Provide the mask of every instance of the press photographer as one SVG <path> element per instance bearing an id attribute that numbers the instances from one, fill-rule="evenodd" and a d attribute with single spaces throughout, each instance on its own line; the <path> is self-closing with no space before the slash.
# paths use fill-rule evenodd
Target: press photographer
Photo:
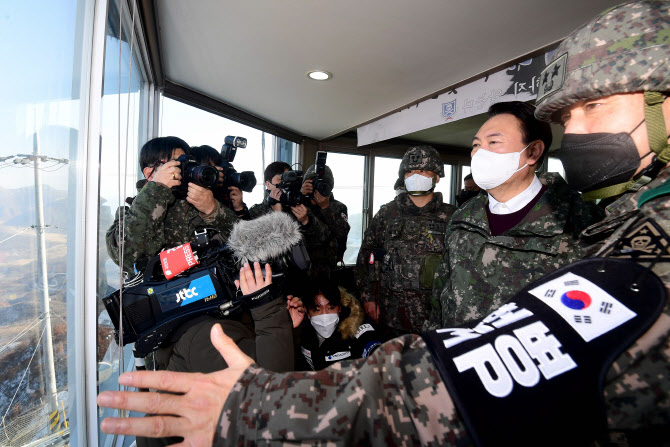
<path id="1" fill-rule="evenodd" d="M 249 210 L 243 200 L 243 191 L 251 192 L 256 184 L 256 177 L 252 171 L 237 172 L 232 165 L 238 147 L 245 148 L 247 144 L 247 140 L 241 137 L 227 136 L 224 144 L 220 153 L 212 147 L 205 145 L 191 148 L 192 154 L 198 162 L 215 166 L 220 172 L 218 184 L 212 188 L 215 197 L 220 203 L 234 211 L 239 219 L 250 220 Z"/>
<path id="2" fill-rule="evenodd" d="M 301 188 L 302 195 L 306 197 L 305 204 L 292 208 L 292 212 L 303 226 L 309 253 L 315 270 L 324 271 L 332 271 L 343 258 L 350 228 L 348 221 L 348 214 L 346 205 L 334 198 L 332 191 L 334 187 L 334 177 L 332 171 L 326 164 L 326 152 L 317 152 L 315 164 L 311 166 L 306 170 Z"/>
<path id="3" fill-rule="evenodd" d="M 282 180 L 282 174 L 287 171 L 290 171 L 291 167 L 289 164 L 281 161 L 276 161 L 269 164 L 264 171 L 264 180 L 265 190 L 263 202 L 255 205 L 249 209 L 251 220 L 273 211 L 282 211 L 283 207 L 279 200 L 281 193 L 280 184 Z"/>
<path id="4" fill-rule="evenodd" d="M 232 211 L 218 202 L 210 189 L 218 180 L 216 169 L 211 166 L 201 165 L 190 157 L 190 148 L 186 142 L 176 137 L 160 137 L 148 141 L 140 151 L 139 164 L 145 179 L 137 183 L 137 197 L 126 199 L 128 205 L 118 209 L 114 222 L 106 234 L 107 250 L 112 260 L 123 268 L 126 273 L 132 276 L 138 261 L 146 261 L 164 248 L 174 247 L 194 240 L 194 233 L 197 228 L 206 226 L 216 229 L 225 240 L 237 219 Z"/>

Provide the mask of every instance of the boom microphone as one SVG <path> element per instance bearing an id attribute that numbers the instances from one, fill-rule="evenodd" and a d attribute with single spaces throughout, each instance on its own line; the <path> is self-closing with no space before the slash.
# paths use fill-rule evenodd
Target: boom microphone
<path id="1" fill-rule="evenodd" d="M 286 213 L 282 212 L 272 212 L 253 220 L 247 221 L 240 221 L 234 226 L 227 243 L 228 247 L 232 250 L 234 256 L 240 263 L 269 262 L 284 257 L 288 254 L 293 253 L 295 263 L 300 268 L 307 268 L 300 265 L 301 261 L 309 263 L 309 259 L 304 248 L 304 244 L 301 244 L 302 238 L 298 222 Z M 296 259 L 296 248 L 299 252 Z M 304 251 L 304 257 L 299 253 Z"/>

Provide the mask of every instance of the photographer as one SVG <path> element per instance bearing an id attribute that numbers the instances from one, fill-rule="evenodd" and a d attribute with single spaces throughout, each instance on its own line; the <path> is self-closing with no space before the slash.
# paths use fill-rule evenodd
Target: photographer
<path id="1" fill-rule="evenodd" d="M 348 214 L 346 205 L 336 200 L 331 192 L 334 186 L 334 177 L 330 168 L 326 166 L 322 178 L 318 179 L 320 185 L 314 186 L 317 179 L 316 165 L 311 165 L 305 173 L 301 193 L 310 198 L 308 205 L 299 205 L 291 210 L 303 227 L 309 253 L 316 271 L 333 270 L 339 261 L 342 261 L 350 228 L 348 221 Z M 318 189 L 324 192 L 323 195 Z"/>
<path id="2" fill-rule="evenodd" d="M 115 263 L 119 264 L 121 248 L 123 252 L 123 270 L 131 275 L 134 271 L 134 265 L 137 261 L 155 256 L 161 249 L 173 247 L 193 240 L 195 229 L 205 226 L 216 229 L 225 239 L 236 220 L 234 213 L 215 199 L 212 190 L 189 182 L 187 188 L 182 182 L 181 163 L 177 160 L 181 155 L 190 155 L 190 148 L 186 142 L 176 137 L 160 137 L 148 141 L 140 150 L 140 167 L 146 179 L 137 183 L 138 193 L 135 198 L 125 199 L 130 206 L 126 206 L 123 226 L 120 228 L 119 218 L 121 209 L 118 210 L 114 222 L 106 234 L 107 249 L 110 256 Z"/>
<path id="3" fill-rule="evenodd" d="M 220 181 L 218 186 L 212 189 L 215 198 L 223 205 L 231 209 L 239 219 L 248 220 L 250 219 L 249 209 L 243 200 L 243 192 L 237 186 L 228 186 L 226 189 L 223 185 L 223 175 L 220 173 Z M 222 164 L 222 157 L 219 151 L 212 147 L 207 145 L 192 147 L 191 152 L 196 161 L 218 167 Z"/>
<path id="4" fill-rule="evenodd" d="M 275 162 L 271 163 L 265 168 L 264 175 L 265 192 L 263 202 L 262 202 L 251 207 L 249 211 L 251 219 L 254 219 L 272 211 L 282 211 L 283 208 L 280 202 L 272 205 L 268 203 L 269 197 L 275 200 L 279 200 L 281 194 L 281 190 L 278 187 L 281 181 L 281 174 L 290 170 L 291 166 L 287 163 L 279 161 Z"/>

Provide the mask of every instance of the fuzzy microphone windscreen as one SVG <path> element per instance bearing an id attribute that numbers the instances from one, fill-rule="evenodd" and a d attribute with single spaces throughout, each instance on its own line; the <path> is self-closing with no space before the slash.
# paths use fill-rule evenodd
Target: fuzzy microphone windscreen
<path id="1" fill-rule="evenodd" d="M 229 238 L 227 244 L 232 250 L 236 258 L 241 262 L 265 262 L 285 254 L 295 245 L 299 243 L 302 238 L 298 222 L 286 213 L 282 212 L 272 212 L 253 220 L 247 221 L 242 220 L 235 224 Z"/>

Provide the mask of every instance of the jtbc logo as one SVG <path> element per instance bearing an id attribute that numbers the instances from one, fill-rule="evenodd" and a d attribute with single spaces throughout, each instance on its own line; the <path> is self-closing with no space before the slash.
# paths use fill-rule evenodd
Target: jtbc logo
<path id="1" fill-rule="evenodd" d="M 198 293 L 196 293 L 196 287 L 191 287 L 193 288 L 189 288 L 181 289 L 176 295 L 177 299 L 177 303 L 198 296 Z"/>

